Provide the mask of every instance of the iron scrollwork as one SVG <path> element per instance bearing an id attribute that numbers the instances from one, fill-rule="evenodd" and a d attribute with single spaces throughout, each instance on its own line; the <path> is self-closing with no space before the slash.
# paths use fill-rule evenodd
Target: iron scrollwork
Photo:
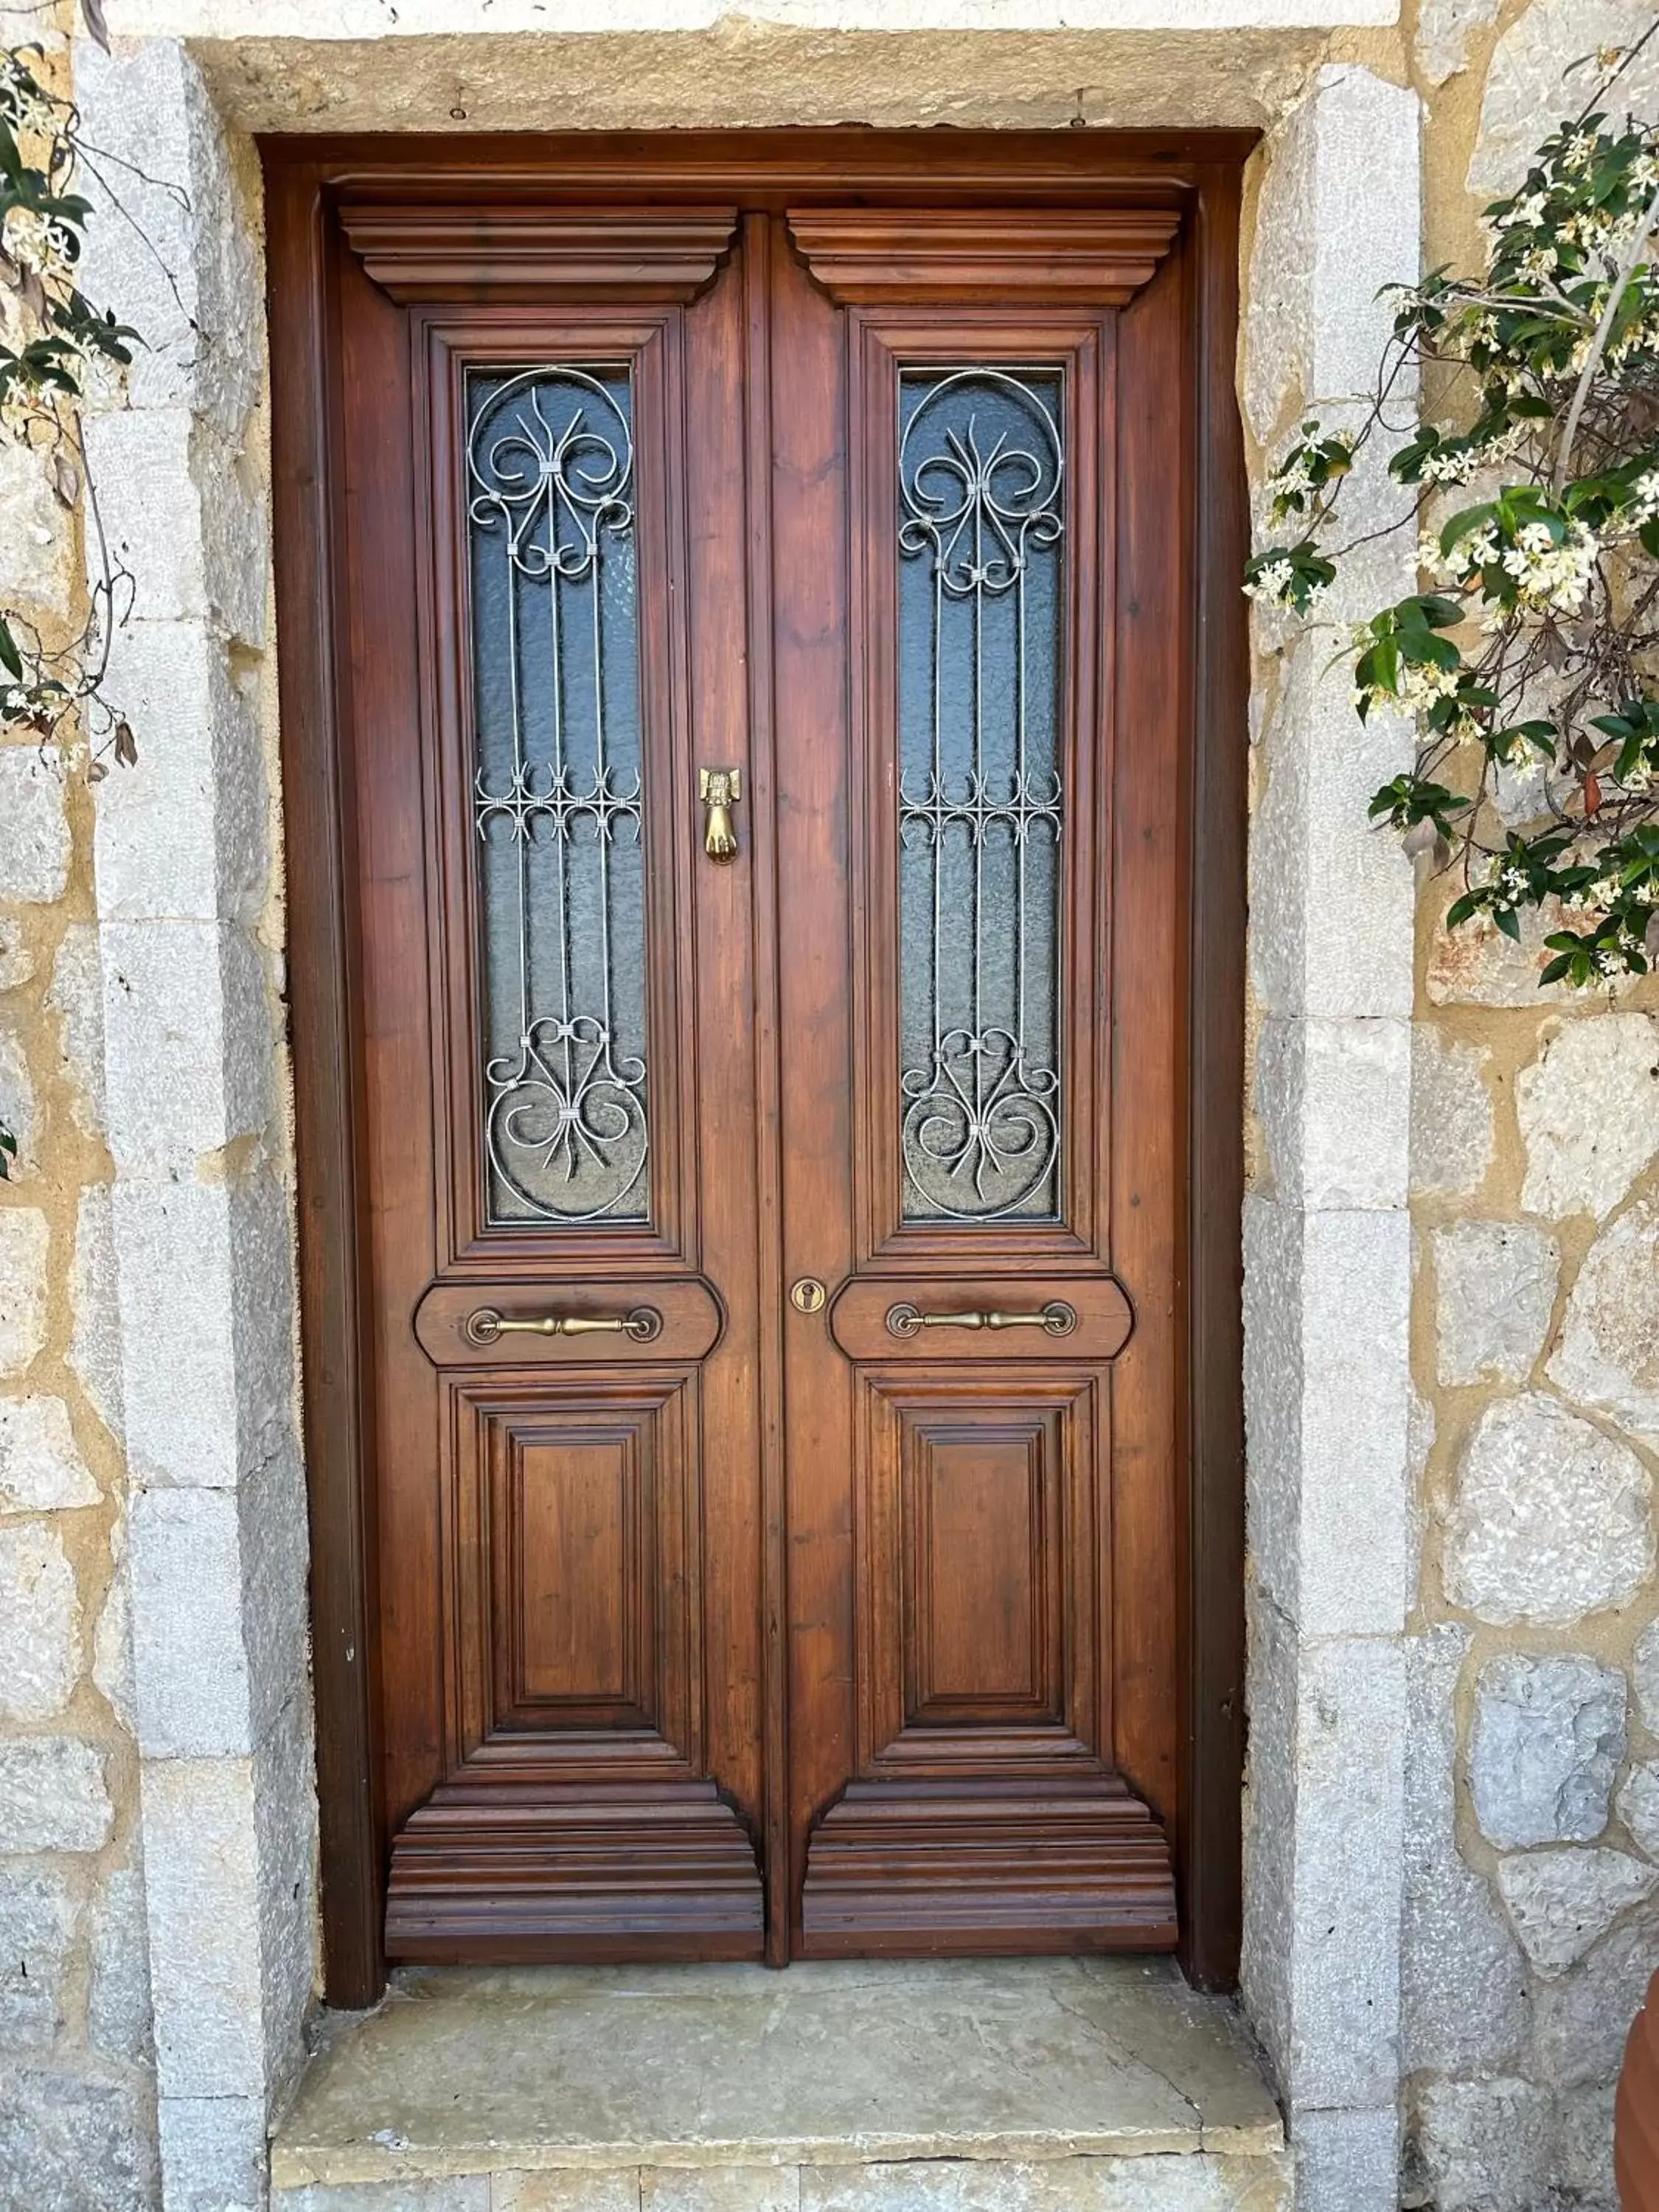
<path id="1" fill-rule="evenodd" d="M 634 453 L 626 378 L 546 366 L 485 387 L 474 405 L 466 451 L 468 519 L 471 528 L 477 745 L 472 813 L 481 844 L 487 1001 L 483 1115 L 492 1220 L 580 1223 L 646 1215 L 648 1143 L 644 1048 L 642 788 L 634 626 Z M 618 915 L 626 908 L 636 959 L 619 973 Z M 487 646 L 479 631 L 487 612 L 494 626 Z"/>
<path id="2" fill-rule="evenodd" d="M 1058 394 L 1059 374 L 976 368 L 906 374 L 903 385 L 921 393 L 902 422 L 899 452 L 900 555 L 926 569 L 929 592 L 911 601 L 911 629 L 926 629 L 926 689 L 915 679 L 902 715 L 899 816 L 902 870 L 911 872 L 906 911 L 926 914 L 927 982 L 914 941 L 905 945 L 902 994 L 927 990 L 929 1019 L 904 1024 L 910 1055 L 900 1075 L 907 1218 L 975 1221 L 1057 1212 L 1060 1090 L 1055 1031 L 1062 797 L 1057 748 L 1059 550 L 1064 533 L 1064 453 L 1059 416 L 1041 386 Z M 915 660 L 921 641 L 905 637 L 901 611 L 901 656 Z"/>

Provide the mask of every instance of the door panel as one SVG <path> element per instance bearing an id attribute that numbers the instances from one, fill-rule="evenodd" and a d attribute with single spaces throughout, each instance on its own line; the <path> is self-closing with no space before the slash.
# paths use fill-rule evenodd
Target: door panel
<path id="1" fill-rule="evenodd" d="M 764 1915 L 751 1826 L 759 1776 L 751 1686 L 760 1675 L 752 1424 L 707 1422 L 704 1394 L 754 1367 L 752 1305 L 734 1322 L 708 1270 L 739 1279 L 753 1250 L 752 1204 L 706 1207 L 714 1156 L 750 1146 L 751 1076 L 713 1039 L 707 1056 L 729 1083 L 712 1126 L 700 1079 L 699 973 L 744 974 L 746 916 L 698 904 L 692 746 L 734 736 L 716 684 L 688 698 L 689 606 L 730 640 L 744 618 L 730 573 L 702 562 L 687 524 L 686 422 L 741 429 L 726 368 L 732 315 L 656 304 L 416 305 L 403 318 L 407 370 L 392 392 L 350 380 L 343 443 L 386 457 L 355 501 L 362 568 L 395 563 L 417 611 L 415 711 L 360 714 L 359 816 L 397 835 L 392 882 L 366 896 L 365 1005 L 410 1047 L 370 1089 L 369 1203 L 382 1340 L 377 1405 L 392 1838 L 386 1936 L 392 1957 L 758 1956 Z M 343 338 L 348 378 L 381 312 L 359 282 Z M 697 236 L 683 290 L 706 281 L 707 240 Z M 360 649 L 374 670 L 386 641 L 368 629 Z"/>
<path id="2" fill-rule="evenodd" d="M 1161 1948 L 1175 1941 L 1177 1381 L 1185 508 L 1177 493 L 1187 397 L 1178 207 L 792 206 L 799 186 L 640 204 L 347 204 L 340 216 L 338 475 L 361 956 L 362 1146 L 388 1955 L 434 1960 Z M 699 780 L 717 769 L 734 789 L 735 857 L 708 846 Z"/>
<path id="3" fill-rule="evenodd" d="M 811 306 L 779 292 L 778 350 L 834 316 L 847 373 L 844 489 L 850 557 L 848 769 L 838 836 L 783 876 L 785 989 L 808 926 L 791 927 L 791 886 L 811 886 L 814 939 L 843 938 L 851 1058 L 814 1057 L 817 1089 L 785 1093 L 785 1158 L 849 1091 L 853 1251 L 823 1323 L 793 1331 L 791 1382 L 825 1402 L 850 1377 L 854 1493 L 838 1528 L 857 1601 L 844 1659 L 857 1703 L 855 1752 L 834 1779 L 816 1762 L 798 1942 L 804 1953 L 1164 1947 L 1176 1934 L 1171 1863 L 1163 1825 L 1119 1771 L 1118 1667 L 1145 1664 L 1138 1639 L 1123 1638 L 1113 1545 L 1117 1467 L 1110 1364 L 1133 1345 L 1141 1299 L 1173 1297 L 1166 1261 L 1127 1289 L 1115 1273 L 1113 935 L 1119 921 L 1108 862 L 1118 796 L 1113 660 L 1120 502 L 1119 268 L 1056 262 L 1041 227 L 954 211 L 790 215 L 816 279 Z M 787 720 L 777 733 L 785 803 L 806 750 Z M 830 1274 L 792 1224 L 788 1271 Z M 814 1462 L 814 1486 L 836 1497 L 833 1445 Z M 894 260 L 878 268 L 867 240 L 904 235 Z M 1172 1032 L 1167 1009 L 1138 1045 L 1156 1053 Z M 955 1692 L 933 1680 L 935 1652 L 953 1654 Z M 818 449 L 827 456 L 838 428 L 826 408 Z"/>

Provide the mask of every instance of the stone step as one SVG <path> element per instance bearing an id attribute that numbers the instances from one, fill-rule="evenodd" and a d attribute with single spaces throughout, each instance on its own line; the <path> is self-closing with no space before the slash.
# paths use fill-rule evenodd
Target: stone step
<path id="1" fill-rule="evenodd" d="M 272 2212 L 1288 2212 L 1290 2170 L 1278 2111 L 1231 2007 L 1191 1993 L 1166 1960 L 1054 1960 L 801 1964 L 778 1974 L 747 1966 L 406 1971 L 375 2013 L 333 2020 L 272 2148 Z"/>

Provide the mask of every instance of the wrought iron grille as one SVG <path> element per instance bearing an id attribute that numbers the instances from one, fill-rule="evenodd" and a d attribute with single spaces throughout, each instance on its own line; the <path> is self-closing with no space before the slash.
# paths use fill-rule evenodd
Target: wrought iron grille
<path id="1" fill-rule="evenodd" d="M 631 386 L 627 371 L 546 367 L 507 374 L 472 371 L 467 379 L 467 477 L 473 695 L 477 740 L 473 793 L 483 975 L 483 1113 L 489 1218 L 496 1224 L 644 1218 L 648 1215 L 645 902 Z"/>
<path id="2" fill-rule="evenodd" d="M 901 372 L 899 465 L 899 816 L 902 1140 L 907 1220 L 1053 1218 L 1059 1213 L 1061 1096 L 1058 1034 L 1063 817 L 1060 739 L 1064 660 L 1064 386 L 1060 370 L 969 367 Z"/>

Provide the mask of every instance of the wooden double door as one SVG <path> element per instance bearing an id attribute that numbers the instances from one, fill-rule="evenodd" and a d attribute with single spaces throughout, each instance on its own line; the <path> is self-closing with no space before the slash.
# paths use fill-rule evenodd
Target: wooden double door
<path id="1" fill-rule="evenodd" d="M 368 1753 L 390 1958 L 431 1960 L 769 1957 L 1173 1947 L 1188 1625 L 1183 1442 L 1195 366 L 1191 190 L 974 179 L 722 171 L 714 157 L 678 185 L 552 185 L 520 163 L 344 183 L 325 193 L 330 566 L 350 1078 Z"/>

